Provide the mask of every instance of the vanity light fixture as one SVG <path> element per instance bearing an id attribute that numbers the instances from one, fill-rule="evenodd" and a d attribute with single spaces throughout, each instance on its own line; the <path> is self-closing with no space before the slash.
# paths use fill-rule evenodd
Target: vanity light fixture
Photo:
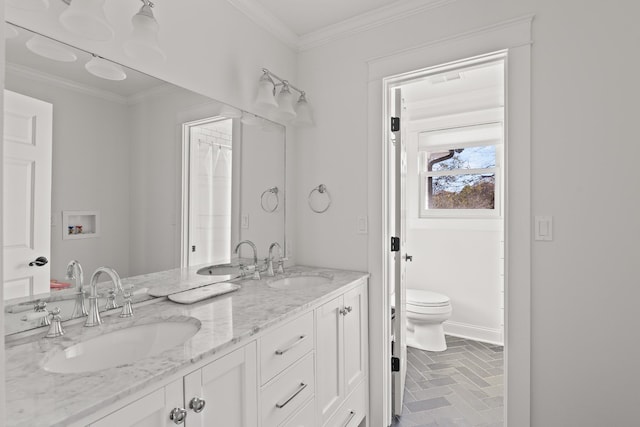
<path id="1" fill-rule="evenodd" d="M 88 72 L 96 76 L 104 79 L 117 81 L 126 79 L 126 74 L 122 68 L 117 64 L 106 60 L 98 56 L 93 55 L 92 59 L 85 64 L 85 67 Z"/>
<path id="2" fill-rule="evenodd" d="M 63 27 L 75 35 L 96 41 L 108 41 L 114 38 L 114 31 L 107 21 L 104 9 L 105 0 L 61 0 L 69 6 L 60 14 L 59 20 Z"/>
<path id="3" fill-rule="evenodd" d="M 313 122 L 309 104 L 306 98 L 305 92 L 299 89 L 286 80 L 279 77 L 274 74 L 267 69 L 263 68 L 263 73 L 259 81 L 257 97 L 253 107 L 259 112 L 269 115 L 273 115 L 278 119 L 285 122 L 291 122 L 295 125 L 311 125 Z M 291 89 L 299 93 L 300 96 L 294 107 L 294 98 Z M 278 95 L 276 100 L 276 90 L 278 86 L 282 86 Z M 279 82 L 277 84 L 274 79 Z"/>
<path id="4" fill-rule="evenodd" d="M 26 46 L 29 50 L 38 55 L 53 60 L 63 62 L 73 62 L 77 60 L 77 57 L 75 53 L 65 48 L 65 46 L 42 36 L 36 34 L 26 42 Z"/>
<path id="5" fill-rule="evenodd" d="M 158 36 L 159 26 L 153 14 L 152 8 L 155 6 L 150 0 L 141 0 L 143 4 L 138 13 L 132 17 L 133 30 L 130 39 L 125 42 L 124 47 L 125 52 L 129 57 L 146 61 L 155 62 L 166 61 L 166 54 L 161 50 L 158 41 Z"/>

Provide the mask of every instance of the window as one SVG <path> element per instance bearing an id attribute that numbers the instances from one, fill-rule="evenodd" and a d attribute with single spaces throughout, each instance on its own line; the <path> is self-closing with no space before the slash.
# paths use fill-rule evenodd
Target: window
<path id="1" fill-rule="evenodd" d="M 503 132 L 501 123 L 489 123 L 420 133 L 418 138 L 420 209 L 420 217 L 441 216 L 497 216 L 499 212 L 500 192 L 500 162 L 502 154 L 502 144 Z"/>

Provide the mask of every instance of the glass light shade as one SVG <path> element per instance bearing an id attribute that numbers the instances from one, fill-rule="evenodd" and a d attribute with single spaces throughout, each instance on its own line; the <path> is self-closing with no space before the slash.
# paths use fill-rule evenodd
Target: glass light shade
<path id="1" fill-rule="evenodd" d="M 108 41 L 114 38 L 114 31 L 107 21 L 104 9 L 104 0 L 72 0 L 67 9 L 60 14 L 59 20 L 63 27 L 73 34 L 92 40 L 99 41 Z"/>
<path id="2" fill-rule="evenodd" d="M 117 81 L 126 79 L 126 74 L 122 68 L 117 64 L 108 61 L 100 57 L 94 56 L 90 61 L 85 64 L 85 68 L 86 68 L 88 72 L 98 77 L 109 80 L 113 80 Z"/>
<path id="3" fill-rule="evenodd" d="M 224 104 L 221 109 L 219 115 L 224 117 L 231 118 L 241 118 L 242 116 L 242 111 L 236 108 L 226 104 Z"/>
<path id="4" fill-rule="evenodd" d="M 7 0 L 7 5 L 13 7 L 22 9 L 35 11 L 40 10 L 45 10 L 49 8 L 49 0 Z"/>
<path id="5" fill-rule="evenodd" d="M 136 15 L 132 17 L 133 30 L 130 39 L 125 42 L 124 46 L 124 50 L 127 55 L 132 58 L 139 59 L 146 62 L 161 62 L 166 60 L 166 56 L 159 46 L 158 37 L 159 26 L 154 17 L 150 6 L 145 4 Z"/>
<path id="6" fill-rule="evenodd" d="M 17 37 L 19 34 L 18 30 L 14 27 L 8 24 L 5 27 L 5 39 L 11 39 Z"/>
<path id="7" fill-rule="evenodd" d="M 259 112 L 266 113 L 270 113 L 274 111 L 278 108 L 278 104 L 274 97 L 274 84 L 272 80 L 267 76 L 263 75 L 259 81 L 258 92 L 255 103 L 254 104 L 254 108 Z"/>
<path id="8" fill-rule="evenodd" d="M 77 60 L 77 55 L 63 45 L 59 43 L 38 35 L 35 35 L 26 42 L 26 46 L 29 50 L 38 55 L 53 60 L 63 62 L 73 62 Z"/>
<path id="9" fill-rule="evenodd" d="M 314 123 L 310 106 L 306 99 L 305 95 L 303 93 L 299 99 L 297 103 L 295 108 L 297 115 L 293 123 L 294 125 L 302 127 L 307 126 L 312 126 Z"/>
<path id="10" fill-rule="evenodd" d="M 288 85 L 285 84 L 278 95 L 277 102 L 279 106 L 277 113 L 277 118 L 284 121 L 289 121 L 296 117 L 296 113 L 293 107 L 293 96 L 289 89 Z"/>

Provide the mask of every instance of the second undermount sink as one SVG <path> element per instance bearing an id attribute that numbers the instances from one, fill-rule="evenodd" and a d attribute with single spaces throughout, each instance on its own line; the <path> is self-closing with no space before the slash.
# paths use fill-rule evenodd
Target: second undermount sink
<path id="1" fill-rule="evenodd" d="M 111 332 L 86 340 L 53 354 L 51 358 L 46 361 L 43 367 L 47 372 L 62 373 L 77 373 L 98 371 L 104 369 L 130 364 L 138 360 L 158 354 L 173 347 L 183 344 L 198 332 L 201 324 L 194 318 L 193 321 L 165 321 L 129 327 Z"/>
<path id="2" fill-rule="evenodd" d="M 323 276 L 311 275 L 304 275 L 300 276 L 296 276 L 280 278 L 270 282 L 267 285 L 272 288 L 277 289 L 299 289 L 314 286 L 322 285 L 330 282 L 331 279 Z"/>

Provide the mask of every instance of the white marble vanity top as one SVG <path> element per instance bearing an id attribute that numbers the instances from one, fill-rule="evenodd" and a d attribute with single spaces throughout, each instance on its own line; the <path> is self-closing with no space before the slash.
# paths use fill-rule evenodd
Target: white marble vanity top
<path id="1" fill-rule="evenodd" d="M 162 381 L 170 375 L 187 370 L 192 364 L 209 357 L 241 341 L 248 340 L 255 334 L 342 292 L 344 287 L 364 277 L 368 277 L 368 273 L 296 266 L 287 269 L 286 275 L 321 275 L 332 279 L 326 283 L 302 289 L 273 289 L 266 284 L 275 278 L 266 277 L 259 281 L 247 279 L 239 281 L 241 289 L 235 292 L 191 305 L 176 304 L 163 297 L 134 309 L 135 318 L 122 319 L 115 315 L 103 316 L 104 323 L 99 327 L 85 328 L 81 324 L 65 325 L 66 333 L 62 338 L 44 339 L 45 329 L 36 335 L 14 336 L 6 340 L 6 352 L 7 426 L 65 426 L 82 419 L 106 406 Z M 74 374 L 59 374 L 46 372 L 42 367 L 53 351 L 67 348 L 81 341 L 121 328 L 155 322 L 160 320 L 185 320 L 200 323 L 201 329 L 183 345 L 131 364 L 90 373 Z M 197 276 L 194 268 L 173 270 L 139 277 L 134 285 L 147 287 L 175 282 L 178 289 L 186 283 L 201 282 L 207 284 L 207 276 Z M 118 343 L 113 343 L 113 352 L 118 352 Z"/>

